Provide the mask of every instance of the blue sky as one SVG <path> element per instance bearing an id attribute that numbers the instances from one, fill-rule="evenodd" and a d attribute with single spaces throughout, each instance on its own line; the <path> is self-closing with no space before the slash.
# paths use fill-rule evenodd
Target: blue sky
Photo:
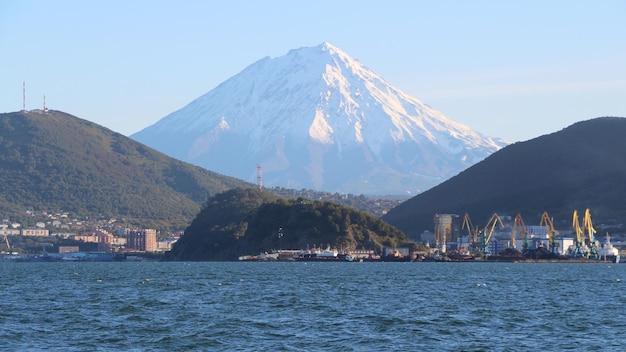
<path id="1" fill-rule="evenodd" d="M 27 109 L 42 108 L 44 93 L 49 108 L 64 111 L 127 135 L 139 131 L 212 89 L 259 59 L 284 55 L 291 49 L 330 42 L 375 71 L 393 85 L 481 133 L 515 142 L 558 131 L 576 122 L 602 116 L 626 116 L 626 1 L 593 1 L 418 1 L 349 1 L 272 1 L 116 1 L 54 1 L 0 0 L 0 112 L 18 111 L 22 106 L 22 81 L 27 85 Z"/>

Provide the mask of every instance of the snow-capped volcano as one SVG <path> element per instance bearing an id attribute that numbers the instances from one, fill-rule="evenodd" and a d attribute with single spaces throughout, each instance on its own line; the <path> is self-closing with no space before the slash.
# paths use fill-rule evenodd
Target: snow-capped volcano
<path id="1" fill-rule="evenodd" d="M 394 87 L 358 61 L 331 44 L 325 43 L 318 46 L 295 49 L 278 58 L 263 58 L 181 109 L 168 115 L 156 123 L 131 136 L 136 140 L 176 158 L 231 176 L 253 182 L 257 181 L 257 165 L 261 164 L 263 185 L 268 187 L 305 188 L 335 192 L 378 194 L 418 192 L 428 189 L 479 161 L 506 144 L 502 141 L 484 136 L 464 125 L 450 119 L 434 109 Z"/>

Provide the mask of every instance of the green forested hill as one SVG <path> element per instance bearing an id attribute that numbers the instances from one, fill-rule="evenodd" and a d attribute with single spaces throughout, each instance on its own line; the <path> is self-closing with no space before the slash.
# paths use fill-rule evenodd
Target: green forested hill
<path id="1" fill-rule="evenodd" d="M 186 227 L 211 195 L 236 187 L 246 187 L 250 185 L 240 180 L 214 173 L 171 158 L 122 135 L 90 122 L 59 111 L 33 111 L 0 114 L 0 215 L 4 217 L 20 217 L 26 208 L 53 211 L 67 211 L 78 216 L 122 217 L 143 227 Z"/>
<path id="2" fill-rule="evenodd" d="M 379 250 L 384 246 L 396 247 L 407 244 L 408 239 L 402 232 L 369 214 L 328 202 L 312 201 L 303 198 L 289 199 L 280 198 L 256 189 L 234 189 L 217 195 L 211 198 L 170 252 L 166 254 L 165 260 L 185 260 L 192 261 L 215 260 L 235 260 L 239 255 L 252 254 L 279 248 L 300 249 L 309 246 L 327 246 L 348 249 L 362 248 Z"/>
<path id="3" fill-rule="evenodd" d="M 583 211 L 587 208 L 591 208 L 595 223 L 613 227 L 622 232 L 623 220 L 626 216 L 626 133 L 626 118 L 614 117 L 602 117 L 577 123 L 557 132 L 507 146 L 449 180 L 407 201 L 391 210 L 383 219 L 402 230 L 411 237 L 417 236 L 425 230 L 433 231 L 434 224 L 433 217 L 435 213 L 470 214 L 473 221 L 480 226 L 487 222 L 493 212 L 514 217 L 518 213 L 522 215 L 526 225 L 539 225 L 542 212 L 547 211 L 553 219 L 557 228 L 571 228 L 573 210 Z"/>

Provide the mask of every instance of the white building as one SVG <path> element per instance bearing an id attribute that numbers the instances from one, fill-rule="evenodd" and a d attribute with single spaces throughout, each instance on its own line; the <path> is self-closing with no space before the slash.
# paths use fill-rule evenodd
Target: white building
<path id="1" fill-rule="evenodd" d="M 48 237 L 49 235 L 49 230 L 45 229 L 22 229 L 21 232 L 22 236 L 42 237 Z"/>

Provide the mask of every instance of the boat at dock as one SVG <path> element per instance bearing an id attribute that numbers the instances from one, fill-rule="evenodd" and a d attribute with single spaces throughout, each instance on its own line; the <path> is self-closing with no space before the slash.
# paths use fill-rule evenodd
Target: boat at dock
<path id="1" fill-rule="evenodd" d="M 598 250 L 599 260 L 606 262 L 616 263 L 616 264 L 620 262 L 620 256 L 618 248 L 614 247 L 610 241 L 610 237 L 608 232 L 606 236 L 606 241 L 604 245 Z"/>
<path id="2" fill-rule="evenodd" d="M 15 262 L 110 262 L 116 260 L 115 254 L 110 252 L 104 252 L 96 251 L 94 252 L 71 252 L 59 254 L 55 253 L 31 254 L 27 254 L 13 255 L 7 258 L 7 260 Z"/>
<path id="3" fill-rule="evenodd" d="M 323 250 L 308 250 L 304 251 L 298 256 L 294 259 L 298 261 L 345 261 L 346 256 L 343 254 L 340 255 L 339 251 L 332 249 L 327 249 Z"/>
<path id="4" fill-rule="evenodd" d="M 240 261 L 271 261 L 278 260 L 279 258 L 280 253 L 277 251 L 273 251 L 269 252 L 264 252 L 260 253 L 257 255 L 246 255 L 238 257 L 239 262 Z"/>

